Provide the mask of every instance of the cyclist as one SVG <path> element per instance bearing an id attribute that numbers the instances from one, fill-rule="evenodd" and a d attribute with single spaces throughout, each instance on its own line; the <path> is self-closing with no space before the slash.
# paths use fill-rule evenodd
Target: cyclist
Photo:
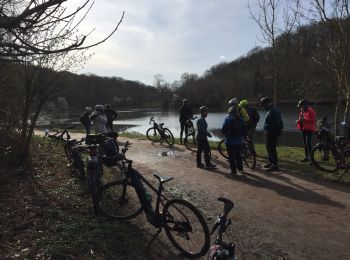
<path id="1" fill-rule="evenodd" d="M 188 99 L 183 99 L 183 103 L 181 107 L 180 108 L 180 113 L 179 120 L 181 129 L 180 132 L 180 143 L 182 143 L 183 131 L 185 131 L 185 137 L 188 133 L 188 127 L 186 123 L 188 119 L 193 118 L 193 116 L 192 109 L 190 108 Z"/>
<path id="2" fill-rule="evenodd" d="M 208 113 L 208 108 L 205 106 L 201 106 L 200 109 L 201 116 L 199 118 L 196 123 L 197 127 L 197 135 L 196 137 L 198 146 L 197 153 L 197 167 L 200 168 L 204 168 L 204 166 L 201 162 L 201 155 L 204 151 L 205 167 L 207 169 L 213 169 L 217 166 L 210 162 L 210 148 L 209 143 L 207 138 L 212 137 L 211 133 L 209 133 L 207 129 L 208 125 L 205 118 L 207 117 Z"/>
<path id="3" fill-rule="evenodd" d="M 283 123 L 280 112 L 277 108 L 273 103 L 271 97 L 264 97 L 260 99 L 259 104 L 264 107 L 267 112 L 264 119 L 264 129 L 266 133 L 266 148 L 268 155 L 268 163 L 262 167 L 267 168 L 267 171 L 279 171 L 278 162 L 278 158 L 276 146 L 277 146 L 277 138 L 281 135 L 283 128 Z"/>
<path id="4" fill-rule="evenodd" d="M 243 117 L 244 122 L 248 122 L 249 120 L 249 116 L 245 108 L 239 105 L 239 102 L 237 98 L 233 98 L 229 101 L 228 105 L 230 109 L 231 107 L 235 108 L 237 110 L 238 114 L 242 119 Z"/>
<path id="5" fill-rule="evenodd" d="M 106 125 L 107 129 L 109 132 L 113 132 L 113 122 L 116 118 L 118 114 L 115 110 L 112 109 L 110 104 L 106 104 L 105 107 L 105 111 L 107 119 L 107 123 Z"/>
<path id="6" fill-rule="evenodd" d="M 303 141 L 304 145 L 305 155 L 301 162 L 309 162 L 312 149 L 312 136 L 316 129 L 316 115 L 315 111 L 311 107 L 307 99 L 303 99 L 298 102 L 297 108 L 300 108 L 299 119 L 298 117 L 297 123 L 297 127 L 302 133 Z"/>
<path id="7" fill-rule="evenodd" d="M 256 128 L 258 121 L 259 123 L 260 117 L 260 116 L 256 108 L 251 107 L 248 102 L 247 100 L 242 100 L 241 102 L 240 100 L 239 106 L 245 109 L 247 112 L 249 116 L 249 119 L 246 124 L 247 128 L 247 136 L 251 142 L 250 143 L 252 149 L 254 154 L 255 154 L 256 157 L 256 153 L 254 145 L 254 141 L 253 141 Z"/>
<path id="8" fill-rule="evenodd" d="M 97 105 L 96 104 L 95 109 L 91 114 L 89 118 L 93 123 L 95 130 L 95 132 L 96 134 L 101 133 L 108 133 L 106 125 L 107 123 L 107 119 L 104 106 L 102 105 Z"/>
<path id="9" fill-rule="evenodd" d="M 226 117 L 221 130 L 225 137 L 225 142 L 229 159 L 230 166 L 231 170 L 231 174 L 237 174 L 237 170 L 241 172 L 243 171 L 243 165 L 240 150 L 242 142 L 246 135 L 246 125 L 244 121 L 238 114 L 237 110 L 233 106 L 229 110 L 229 116 Z"/>
<path id="10" fill-rule="evenodd" d="M 89 135 L 91 130 L 91 122 L 89 116 L 91 115 L 92 109 L 91 107 L 85 107 L 85 111 L 80 115 L 79 120 L 83 125 L 84 126 L 86 131 L 86 135 Z"/>

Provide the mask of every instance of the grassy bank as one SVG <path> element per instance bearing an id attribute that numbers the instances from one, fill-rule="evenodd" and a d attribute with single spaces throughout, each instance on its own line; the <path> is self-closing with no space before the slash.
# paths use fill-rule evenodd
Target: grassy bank
<path id="1" fill-rule="evenodd" d="M 1 196 L 0 205 L 1 210 L 0 215 L 0 259 L 7 259 L 139 259 L 158 259 L 162 256 L 173 258 L 169 249 L 162 241 L 156 241 L 152 249 L 146 249 L 146 241 L 150 241 L 151 236 L 136 224 L 129 222 L 108 221 L 93 214 L 91 199 L 86 182 L 75 178 L 71 174 L 62 146 L 49 139 L 34 138 L 31 151 L 31 162 L 25 169 L 11 163 L 3 164 L 0 170 L 0 192 Z M 6 160 L 10 162 L 11 158 L 9 154 Z"/>

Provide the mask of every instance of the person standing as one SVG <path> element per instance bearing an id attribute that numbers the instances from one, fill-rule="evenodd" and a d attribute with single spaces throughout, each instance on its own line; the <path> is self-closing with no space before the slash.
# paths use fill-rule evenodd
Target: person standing
<path id="1" fill-rule="evenodd" d="M 242 143 L 245 138 L 246 134 L 246 129 L 244 120 L 239 116 L 237 110 L 232 106 L 229 110 L 229 115 L 226 117 L 221 130 L 225 137 L 225 142 L 229 159 L 229 162 L 231 170 L 231 174 L 237 174 L 237 170 L 243 173 L 243 165 L 240 150 Z"/>
<path id="2" fill-rule="evenodd" d="M 85 107 L 85 111 L 80 115 L 79 119 L 82 124 L 85 128 L 86 132 L 86 135 L 89 135 L 91 130 L 91 122 L 89 116 L 91 115 L 92 109 L 91 107 Z"/>
<path id="3" fill-rule="evenodd" d="M 259 100 L 259 104 L 264 107 L 267 112 L 264 119 L 264 125 L 263 127 L 266 133 L 266 148 L 268 155 L 268 163 L 263 166 L 268 171 L 278 171 L 279 169 L 278 165 L 277 142 L 278 138 L 281 134 L 283 129 L 283 123 L 280 112 L 277 107 L 273 103 L 271 97 L 265 97 Z"/>
<path id="4" fill-rule="evenodd" d="M 105 133 L 109 132 L 107 130 L 106 124 L 107 126 L 107 118 L 105 113 L 105 109 L 103 105 L 97 105 L 96 104 L 95 109 L 91 114 L 89 118 L 90 118 L 90 121 L 92 121 L 95 129 L 95 133 L 97 134 L 101 133 Z"/>
<path id="5" fill-rule="evenodd" d="M 251 107 L 248 102 L 247 100 L 241 100 L 239 104 L 239 106 L 245 109 L 249 116 L 249 120 L 246 122 L 246 126 L 247 136 L 249 141 L 249 145 L 250 145 L 253 152 L 256 157 L 256 152 L 254 144 L 254 140 L 255 132 L 257 125 L 260 119 L 260 116 L 256 108 Z"/>
<path id="6" fill-rule="evenodd" d="M 190 108 L 188 99 L 183 99 L 183 103 L 181 107 L 180 108 L 180 113 L 179 120 L 181 129 L 180 132 L 180 142 L 182 145 L 182 141 L 183 133 L 185 130 L 185 137 L 188 133 L 188 127 L 186 123 L 188 119 L 192 119 L 193 117 L 192 109 Z"/>
<path id="7" fill-rule="evenodd" d="M 298 117 L 297 123 L 297 127 L 302 133 L 303 141 L 304 145 L 305 155 L 301 162 L 309 162 L 312 149 L 312 138 L 313 134 L 316 130 L 316 112 L 312 109 L 308 100 L 304 99 L 303 99 L 298 102 L 297 108 L 300 108 L 299 119 Z"/>
<path id="8" fill-rule="evenodd" d="M 208 137 L 212 137 L 211 133 L 209 133 L 207 129 L 208 125 L 206 121 L 206 118 L 208 114 L 208 108 L 205 106 L 201 106 L 200 109 L 201 116 L 199 118 L 196 123 L 197 127 L 197 136 L 196 136 L 198 147 L 196 156 L 197 160 L 197 167 L 200 168 L 204 168 L 204 166 L 201 162 L 201 155 L 203 151 L 204 153 L 205 167 L 207 169 L 213 169 L 217 166 L 210 162 L 210 148 L 208 140 Z"/>
<path id="9" fill-rule="evenodd" d="M 118 115 L 118 113 L 114 110 L 112 109 L 110 104 L 106 104 L 105 107 L 105 111 L 107 119 L 107 125 L 106 123 L 107 131 L 112 132 L 113 132 L 113 122 L 116 118 Z"/>

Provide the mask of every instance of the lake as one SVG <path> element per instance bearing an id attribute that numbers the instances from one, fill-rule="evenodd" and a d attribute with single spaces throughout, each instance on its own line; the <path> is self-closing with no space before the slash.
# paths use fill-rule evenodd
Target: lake
<path id="1" fill-rule="evenodd" d="M 169 111 L 163 111 L 159 109 L 125 109 L 118 111 L 119 115 L 114 123 L 116 131 L 138 132 L 144 134 L 145 134 L 147 129 L 152 126 L 148 123 L 151 116 L 153 116 L 157 123 L 164 122 L 166 127 L 172 131 L 175 137 L 179 137 L 180 128 L 178 120 L 179 116 L 178 111 L 171 110 Z M 280 108 L 285 127 L 284 132 L 280 139 L 280 144 L 292 146 L 301 146 L 302 142 L 300 137 L 300 133 L 297 131 L 295 122 L 298 116 L 298 110 L 296 106 L 288 105 L 283 105 L 278 108 Z M 79 123 L 79 117 L 82 111 L 43 111 L 39 117 L 37 126 L 40 128 L 64 127 L 75 123 Z M 217 141 L 223 139 L 220 130 L 224 119 L 227 115 L 227 113 L 222 111 L 215 111 L 211 112 L 210 109 L 207 119 L 209 131 L 211 131 L 213 135 L 212 140 Z M 312 107 L 316 110 L 318 120 L 322 115 L 326 115 L 329 119 L 329 122 L 332 122 L 334 117 L 334 106 L 328 105 L 316 105 Z M 264 135 L 262 128 L 263 119 L 266 112 L 260 109 L 259 112 L 261 119 L 257 127 L 256 143 L 264 143 Z M 199 111 L 193 111 L 194 113 Z"/>

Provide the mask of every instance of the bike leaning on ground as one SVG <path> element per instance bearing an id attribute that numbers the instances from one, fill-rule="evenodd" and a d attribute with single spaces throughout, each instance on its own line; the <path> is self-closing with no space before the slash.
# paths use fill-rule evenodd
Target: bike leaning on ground
<path id="1" fill-rule="evenodd" d="M 152 124 L 153 122 L 153 126 L 147 130 L 146 135 L 149 140 L 153 142 L 159 142 L 163 143 L 164 141 L 170 146 L 172 146 L 174 143 L 174 138 L 172 132 L 167 128 L 163 128 L 164 124 L 165 123 L 159 123 L 159 124 L 155 122 L 154 117 L 151 117 L 149 123 Z"/>
<path id="2" fill-rule="evenodd" d="M 110 218 L 120 220 L 130 219 L 135 217 L 144 211 L 147 217 L 149 223 L 159 230 L 150 243 L 152 243 L 156 236 L 164 229 L 167 236 L 176 249 L 185 256 L 191 258 L 197 258 L 205 255 L 209 248 L 210 238 L 208 227 L 203 217 L 197 208 L 189 202 L 182 199 L 168 199 L 162 192 L 164 189 L 164 184 L 173 179 L 173 177 L 162 177 L 157 174 L 152 174 L 159 181 L 158 188 L 154 186 L 137 171 L 132 166 L 132 161 L 125 158 L 125 153 L 128 147 L 128 143 L 126 143 L 124 149 L 122 150 L 123 158 L 120 166 L 124 168 L 122 180 L 109 183 L 103 186 L 99 191 L 97 197 L 97 203 L 99 212 L 104 216 Z M 145 188 L 144 183 L 158 196 L 156 198 L 155 209 L 152 204 L 152 196 Z"/>
<path id="3" fill-rule="evenodd" d="M 236 260 L 235 253 L 235 243 L 228 243 L 223 242 L 222 237 L 223 234 L 226 230 L 228 226 L 232 223 L 230 219 L 227 219 L 228 213 L 232 210 L 234 206 L 233 202 L 228 199 L 224 198 L 218 198 L 218 201 L 224 202 L 224 209 L 223 213 L 218 216 L 211 232 L 212 235 L 219 227 L 215 242 L 213 244 L 210 248 L 208 254 L 208 260 Z"/>
<path id="4" fill-rule="evenodd" d="M 241 153 L 242 159 L 247 167 L 251 169 L 255 169 L 256 165 L 256 155 L 252 141 L 249 139 L 247 139 L 243 141 L 243 142 L 240 149 Z M 229 158 L 228 155 L 225 142 L 225 139 L 224 139 L 220 141 L 218 145 L 218 150 L 221 155 L 225 158 L 227 159 Z"/>

